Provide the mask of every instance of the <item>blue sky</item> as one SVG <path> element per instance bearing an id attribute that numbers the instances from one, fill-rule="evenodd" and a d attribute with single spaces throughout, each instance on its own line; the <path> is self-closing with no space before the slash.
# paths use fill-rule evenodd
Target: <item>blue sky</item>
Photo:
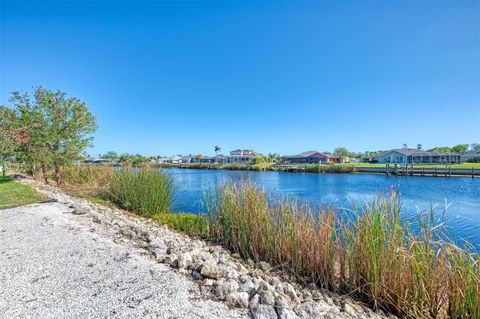
<path id="1" fill-rule="evenodd" d="M 0 103 L 6 104 L 13 89 L 27 90 L 36 85 L 62 90 L 85 101 L 97 118 L 100 125 L 91 154 L 95 155 L 111 150 L 152 155 L 212 153 L 214 145 L 221 145 L 224 152 L 237 148 L 251 148 L 264 153 L 274 152 L 289 154 L 313 149 L 323 151 L 342 146 L 354 151 L 385 149 L 420 143 L 427 147 L 480 142 L 480 3 L 452 1 L 391 2 L 124 2 L 14 2 L 1 0 L 0 75 Z"/>

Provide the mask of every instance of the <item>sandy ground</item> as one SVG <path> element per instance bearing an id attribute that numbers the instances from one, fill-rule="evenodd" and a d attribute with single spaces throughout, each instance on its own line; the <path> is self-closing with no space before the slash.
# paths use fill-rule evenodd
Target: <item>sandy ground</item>
<path id="1" fill-rule="evenodd" d="M 110 237 L 98 232 L 82 219 L 73 214 L 67 205 L 58 203 L 43 203 L 10 209 L 0 210 L 0 318 L 180 318 L 241 318 L 248 317 L 245 311 L 227 308 L 225 304 L 202 298 L 197 285 L 172 269 L 155 261 L 127 244 L 114 242 Z"/>

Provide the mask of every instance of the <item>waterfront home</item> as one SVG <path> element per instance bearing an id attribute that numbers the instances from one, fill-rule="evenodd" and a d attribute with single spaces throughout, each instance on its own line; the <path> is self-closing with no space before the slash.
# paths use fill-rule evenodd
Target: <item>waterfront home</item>
<path id="1" fill-rule="evenodd" d="M 113 163 L 113 161 L 108 159 L 104 159 L 98 158 L 99 159 L 91 158 L 87 158 L 89 159 L 85 159 L 83 162 L 87 164 L 109 164 Z"/>
<path id="2" fill-rule="evenodd" d="M 215 163 L 216 161 L 216 157 L 212 157 L 202 156 L 199 161 L 201 162 L 199 163 Z"/>
<path id="3" fill-rule="evenodd" d="M 182 156 L 180 159 L 180 163 L 192 163 L 196 162 L 196 159 L 194 157 L 190 156 Z"/>
<path id="4" fill-rule="evenodd" d="M 216 162 L 224 164 L 230 164 L 228 163 L 237 164 L 248 164 L 252 163 L 254 158 L 256 157 L 263 156 L 263 155 L 252 150 L 237 149 L 230 152 L 230 155 L 225 156 L 221 155 L 217 156 L 215 160 Z"/>
<path id="5" fill-rule="evenodd" d="M 480 150 L 471 150 L 461 155 L 461 162 L 480 162 Z"/>
<path id="6" fill-rule="evenodd" d="M 173 164 L 177 164 L 181 163 L 182 156 L 178 155 L 174 155 L 169 157 L 168 157 L 166 162 L 169 163 Z"/>
<path id="7" fill-rule="evenodd" d="M 402 148 L 404 149 L 394 149 L 387 151 L 379 153 L 375 158 L 378 163 L 399 164 L 452 164 L 460 162 L 460 154 L 454 153 L 443 153 L 429 152 L 417 149 Z"/>
<path id="8" fill-rule="evenodd" d="M 296 155 L 283 156 L 282 160 L 286 163 L 295 164 L 309 164 L 330 163 L 336 163 L 343 162 L 346 160 L 329 154 L 323 153 L 316 151 L 307 151 Z"/>
<path id="9" fill-rule="evenodd" d="M 154 163 L 157 164 L 163 164 L 168 162 L 168 158 L 166 157 L 158 157 L 158 158 L 153 160 Z"/>

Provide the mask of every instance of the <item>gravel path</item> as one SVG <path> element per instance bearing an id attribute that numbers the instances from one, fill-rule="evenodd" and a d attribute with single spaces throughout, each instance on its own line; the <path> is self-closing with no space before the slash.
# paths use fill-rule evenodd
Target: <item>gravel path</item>
<path id="1" fill-rule="evenodd" d="M 90 222 L 78 215 L 72 214 L 72 210 L 68 205 L 59 203 L 43 203 L 0 211 L 0 318 L 214 318 L 241 318 L 248 317 L 244 309 L 230 309 L 223 303 L 202 298 L 198 285 L 172 269 L 133 248 L 129 243 L 116 241 L 105 233 L 95 231 Z"/>

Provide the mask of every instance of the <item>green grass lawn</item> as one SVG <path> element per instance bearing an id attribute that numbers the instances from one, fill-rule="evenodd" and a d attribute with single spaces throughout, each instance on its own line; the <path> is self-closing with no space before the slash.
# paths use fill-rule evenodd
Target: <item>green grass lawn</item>
<path id="1" fill-rule="evenodd" d="M 43 200 L 47 200 L 45 196 L 38 193 L 28 186 L 18 183 L 7 177 L 0 176 L 0 209 L 4 209 L 19 206 L 35 203 Z"/>

